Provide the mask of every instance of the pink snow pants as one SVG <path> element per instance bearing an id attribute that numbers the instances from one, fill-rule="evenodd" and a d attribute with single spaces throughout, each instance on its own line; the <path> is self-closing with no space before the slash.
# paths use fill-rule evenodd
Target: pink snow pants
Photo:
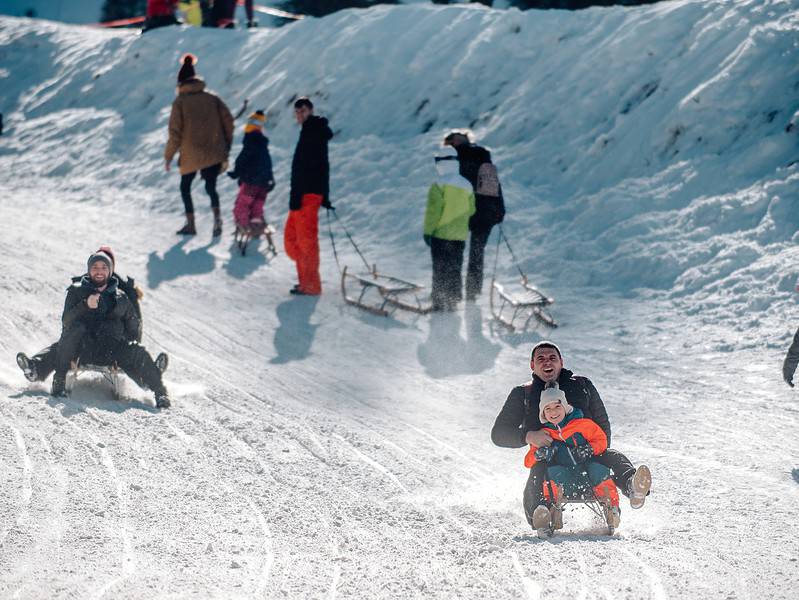
<path id="1" fill-rule="evenodd" d="M 257 220 L 264 221 L 264 212 L 263 208 L 267 196 L 267 192 L 265 188 L 245 183 L 241 183 L 233 211 L 234 217 L 236 224 L 247 228 L 252 220 Z"/>

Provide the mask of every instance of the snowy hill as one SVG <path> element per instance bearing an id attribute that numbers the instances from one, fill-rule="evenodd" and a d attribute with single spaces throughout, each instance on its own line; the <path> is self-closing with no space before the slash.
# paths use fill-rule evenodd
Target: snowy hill
<path id="1" fill-rule="evenodd" d="M 799 13 L 795 2 L 672 2 L 643 7 L 543 12 L 415 5 L 347 11 L 273 30 L 227 31 L 171 28 L 140 35 L 11 18 L 0 18 L 0 106 L 6 125 L 0 141 L 0 290 L 4 317 L 0 322 L 0 461 L 5 484 L 0 491 L 0 596 L 21 597 L 480 597 L 747 598 L 756 594 L 788 599 L 799 580 L 796 514 L 799 502 L 796 398 L 779 379 L 779 365 L 795 323 L 797 260 Z M 429 257 L 421 238 L 422 212 L 435 154 L 446 131 L 467 125 L 493 152 L 508 200 L 507 233 L 533 280 L 557 298 L 558 331 L 509 336 L 491 327 L 486 299 L 462 312 L 429 319 L 371 317 L 343 306 L 329 241 L 322 239 L 324 295 L 317 302 L 288 297 L 294 269 L 285 257 L 236 257 L 229 244 L 233 183 L 221 184 L 227 237 L 212 243 L 206 197 L 196 185 L 200 236 L 178 242 L 172 233 L 181 223 L 176 174 L 164 174 L 161 157 L 180 54 L 198 54 L 198 70 L 235 112 L 245 99 L 265 109 L 278 185 L 267 203 L 267 217 L 280 226 L 285 217 L 290 159 L 297 134 L 289 105 L 296 95 L 308 94 L 331 123 L 332 200 L 370 259 L 394 274 L 428 283 Z M 614 426 L 614 445 L 655 470 L 655 492 L 642 512 L 624 508 L 619 533 L 608 542 L 587 512 L 574 511 L 562 540 L 549 545 L 529 536 L 520 508 L 523 453 L 492 447 L 487 433 L 509 389 L 526 378 L 530 343 L 550 334 L 564 347 L 567 366 L 591 377 L 604 397 Z M 12 359 L 17 350 L 34 351 L 56 339 L 64 286 L 101 242 L 115 247 L 121 272 L 136 276 L 145 288 L 146 345 L 174 357 L 167 378 L 176 407 L 157 414 L 148 395 L 129 384 L 127 402 L 113 403 L 101 382 L 87 382 L 67 401 L 50 400 L 44 385 L 26 385 Z M 335 228 L 342 259 L 354 268 L 358 259 Z M 514 268 L 503 254 L 499 277 L 513 278 Z"/>

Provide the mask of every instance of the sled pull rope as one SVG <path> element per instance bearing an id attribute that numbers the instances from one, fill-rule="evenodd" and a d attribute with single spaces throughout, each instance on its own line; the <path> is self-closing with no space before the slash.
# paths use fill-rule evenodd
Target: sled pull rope
<path id="1" fill-rule="evenodd" d="M 332 247 L 335 261 L 340 274 L 342 271 L 337 251 L 331 223 L 330 214 L 330 210 L 326 210 L 327 214 L 326 216 L 327 220 L 328 231 L 331 242 Z"/>
<path id="2" fill-rule="evenodd" d="M 332 210 L 333 216 L 340 225 L 348 239 L 354 248 L 356 252 L 366 267 L 367 271 L 371 273 L 373 272 L 373 268 L 369 264 L 362 253 L 349 232 L 341 220 L 336 213 L 336 211 L 328 208 L 328 224 L 329 222 L 329 215 Z M 333 239 L 332 228 L 330 231 L 331 239 Z"/>
<path id="3" fill-rule="evenodd" d="M 511 255 L 513 261 L 516 268 L 519 272 L 522 279 L 525 284 L 528 280 L 526 275 L 521 268 L 518 260 L 510 245 L 509 241 L 501 225 L 499 225 L 500 239 L 503 240 Z M 498 247 L 499 245 L 499 239 L 498 241 Z M 495 267 L 496 270 L 496 264 Z"/>

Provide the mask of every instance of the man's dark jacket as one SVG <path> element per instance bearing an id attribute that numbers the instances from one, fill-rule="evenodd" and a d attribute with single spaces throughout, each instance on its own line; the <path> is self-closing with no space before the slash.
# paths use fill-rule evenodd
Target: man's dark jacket
<path id="1" fill-rule="evenodd" d="M 88 333 L 100 341 L 104 339 L 111 341 L 132 342 L 139 338 L 141 324 L 133 305 L 126 294 L 119 288 L 117 278 L 112 276 L 106 289 L 100 293 L 100 299 L 97 309 L 90 309 L 87 303 L 89 296 L 98 292 L 88 276 L 83 276 L 81 280 L 68 288 L 62 319 L 63 330 L 67 331 L 76 325 L 84 325 Z"/>
<path id="2" fill-rule="evenodd" d="M 503 447 L 518 448 L 526 445 L 525 439 L 527 432 L 542 429 L 542 424 L 539 419 L 539 402 L 541 392 L 544 388 L 544 382 L 534 374 L 532 381 L 512 389 L 492 428 L 491 436 L 493 443 Z M 597 390 L 588 378 L 575 375 L 567 369 L 562 369 L 557 381 L 560 388 L 565 394 L 569 404 L 581 410 L 584 416 L 597 423 L 607 436 L 609 447 L 611 442 L 611 428 L 604 404 Z"/>
<path id="3" fill-rule="evenodd" d="M 232 176 L 247 184 L 264 188 L 270 191 L 274 187 L 272 163 L 268 148 L 268 138 L 259 131 L 252 131 L 244 135 L 242 149 L 237 158 Z"/>
<path id="4" fill-rule="evenodd" d="M 489 230 L 495 225 L 503 221 L 505 214 L 504 200 L 500 184 L 498 197 L 489 196 L 478 193 L 478 174 L 481 165 L 485 163 L 492 164 L 490 152 L 483 147 L 473 144 L 461 144 L 455 148 L 459 162 L 459 174 L 470 182 L 475 193 L 476 211 L 470 218 L 469 227 L 471 231 Z"/>
<path id="5" fill-rule="evenodd" d="M 291 176 L 290 210 L 299 210 L 302 206 L 302 195 L 307 194 L 317 194 L 323 196 L 323 206 L 329 206 L 329 176 L 328 141 L 334 136 L 328 125 L 328 120 L 311 114 L 303 124 L 292 161 Z"/>

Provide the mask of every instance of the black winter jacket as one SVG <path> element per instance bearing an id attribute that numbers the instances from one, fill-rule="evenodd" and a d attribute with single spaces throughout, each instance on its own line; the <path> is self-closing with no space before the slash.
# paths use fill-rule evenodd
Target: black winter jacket
<path id="1" fill-rule="evenodd" d="M 259 131 L 252 131 L 244 135 L 242 149 L 237 158 L 232 176 L 247 184 L 264 188 L 269 191 L 274 187 L 272 163 L 268 148 L 268 139 Z"/>
<path id="2" fill-rule="evenodd" d="M 460 175 L 467 179 L 471 184 L 475 193 L 476 211 L 470 218 L 469 227 L 471 231 L 486 230 L 503 221 L 505 213 L 504 198 L 499 184 L 499 196 L 488 196 L 478 192 L 478 174 L 481 166 L 485 163 L 492 164 L 490 152 L 486 149 L 474 144 L 462 144 L 455 148 L 458 156 Z"/>
<path id="3" fill-rule="evenodd" d="M 67 330 L 78 324 L 86 326 L 88 333 L 97 338 L 105 338 L 125 342 L 136 341 L 140 334 L 140 321 L 132 304 L 125 293 L 119 288 L 117 279 L 112 276 L 106 289 L 100 293 L 100 300 L 97 309 L 90 309 L 87 303 L 88 297 L 98 292 L 87 275 L 68 288 L 62 319 L 63 329 Z"/>
<path id="4" fill-rule="evenodd" d="M 526 446 L 525 439 L 527 432 L 542 429 L 542 424 L 539 419 L 539 402 L 541 392 L 544 388 L 544 382 L 534 374 L 532 381 L 516 387 L 511 391 L 492 428 L 491 437 L 494 444 L 504 447 L 516 448 Z M 557 381 L 560 388 L 565 394 L 569 404 L 581 410 L 585 418 L 593 420 L 606 434 L 609 447 L 611 442 L 611 431 L 609 419 L 603 402 L 597 390 L 588 378 L 575 375 L 567 369 L 562 369 Z"/>
<path id="5" fill-rule="evenodd" d="M 324 197 L 323 206 L 329 206 L 329 175 L 328 142 L 334 135 L 328 125 L 327 119 L 312 115 L 303 124 L 293 157 L 291 172 L 290 210 L 297 210 L 301 209 L 302 195 L 307 194 L 318 194 Z"/>

